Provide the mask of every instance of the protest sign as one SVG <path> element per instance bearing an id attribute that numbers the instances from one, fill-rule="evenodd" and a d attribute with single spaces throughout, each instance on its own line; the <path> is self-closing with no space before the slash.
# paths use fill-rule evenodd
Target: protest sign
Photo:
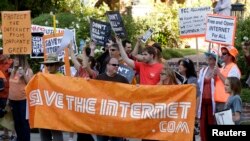
<path id="1" fill-rule="evenodd" d="M 31 18 L 30 11 L 2 11 L 2 25 L 3 45 L 3 53 L 6 54 L 31 54 L 31 43 L 32 45 L 31 38 Z"/>
<path id="2" fill-rule="evenodd" d="M 198 7 L 196 8 L 183 8 L 179 9 L 179 21 L 180 37 L 183 38 L 187 38 L 196 37 L 205 36 L 206 26 L 206 18 L 207 14 L 211 14 L 211 8 L 209 7 Z"/>
<path id="3" fill-rule="evenodd" d="M 67 29 L 64 30 L 64 34 L 62 40 L 62 41 L 59 48 L 57 49 L 56 53 L 59 54 L 67 47 L 68 47 L 68 46 L 72 40 L 73 43 L 74 34 L 71 30 Z"/>
<path id="4" fill-rule="evenodd" d="M 228 110 L 226 110 L 218 112 L 215 113 L 215 118 L 218 126 L 219 125 L 233 125 L 235 124 L 232 119 L 233 119 L 232 116 L 232 110 L 230 109 Z"/>
<path id="5" fill-rule="evenodd" d="M 148 29 L 144 35 L 143 35 L 141 40 L 143 43 L 147 43 L 145 42 L 150 38 L 153 33 L 153 31 L 150 27 L 150 29 Z"/>
<path id="6" fill-rule="evenodd" d="M 41 128 L 58 130 L 59 129 L 63 131 L 96 134 L 111 136 L 138 138 L 156 140 L 173 140 L 175 141 L 192 140 L 193 137 L 196 101 L 196 89 L 194 85 L 144 85 L 137 86 L 120 83 L 96 80 L 88 80 L 49 74 L 37 73 L 26 87 L 27 101 L 29 109 L 29 119 L 31 128 Z M 67 87 L 64 86 L 67 81 Z"/>
<path id="7" fill-rule="evenodd" d="M 212 15 L 208 15 L 207 18 L 207 22 L 205 39 L 206 41 L 221 44 L 230 45 L 234 46 L 235 35 L 236 27 L 236 18 L 234 17 L 226 16 Z"/>
<path id="8" fill-rule="evenodd" d="M 34 32 L 41 32 L 45 34 L 43 35 L 49 35 L 54 34 L 54 29 L 55 28 L 51 27 L 36 25 L 32 25 L 31 27 L 31 31 Z M 73 50 L 76 55 L 78 53 L 78 49 L 75 39 L 76 41 L 75 32 L 76 34 L 75 29 L 68 29 L 73 32 L 74 36 L 73 37 Z M 60 28 L 56 28 L 56 33 L 63 33 L 65 29 Z M 33 58 L 43 58 L 43 56 L 36 57 L 32 56 L 30 57 Z M 64 52 L 64 50 L 62 54 L 66 54 Z M 38 42 L 37 44 L 39 44 Z"/>
<path id="9" fill-rule="evenodd" d="M 108 41 L 109 37 L 110 39 L 111 32 L 111 28 L 109 23 L 104 22 L 92 19 L 91 18 L 90 31 L 91 39 L 98 45 L 105 46 L 105 45 Z"/>
<path id="10" fill-rule="evenodd" d="M 42 43 L 43 39 L 43 32 L 33 32 L 32 35 L 32 47 L 31 58 L 42 58 L 44 55 L 43 47 Z"/>
<path id="11" fill-rule="evenodd" d="M 48 54 L 52 53 L 56 53 L 56 52 L 61 45 L 62 40 L 64 33 L 59 33 L 55 34 L 49 35 L 44 35 L 43 38 L 43 46 L 45 50 L 44 51 L 46 57 L 47 55 Z M 61 66 L 59 69 L 59 70 L 62 74 L 66 75 L 67 72 L 65 71 L 70 70 L 69 62 L 68 61 L 64 61 L 65 57 L 65 55 L 67 56 L 64 51 L 58 54 L 58 60 L 63 60 L 65 63 L 65 65 Z M 68 74 L 70 74 L 69 72 Z M 46 61 L 46 58 L 45 59 Z"/>
<path id="12" fill-rule="evenodd" d="M 120 14 L 119 11 L 107 11 L 106 13 L 109 20 L 110 26 L 111 24 L 112 29 L 118 37 L 123 38 L 127 37 L 126 36 L 126 33 L 124 25 Z"/>
<path id="13" fill-rule="evenodd" d="M 132 84 L 133 78 L 134 80 L 135 71 L 129 67 L 124 65 L 120 64 L 118 68 L 118 69 L 117 73 L 125 77 L 125 79 L 126 77 L 130 84 L 131 82 Z"/>

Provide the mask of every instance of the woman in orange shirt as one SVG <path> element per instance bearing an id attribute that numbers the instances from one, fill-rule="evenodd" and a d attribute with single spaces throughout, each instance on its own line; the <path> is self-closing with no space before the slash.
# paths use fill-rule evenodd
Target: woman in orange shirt
<path id="1" fill-rule="evenodd" d="M 13 69 L 10 76 L 9 85 L 9 99 L 10 105 L 12 108 L 15 130 L 16 130 L 17 138 L 18 141 L 30 141 L 30 128 L 28 120 L 26 118 L 26 100 L 25 87 L 33 75 L 33 72 L 30 67 L 27 60 L 26 56 L 22 55 L 16 55 L 14 58 Z"/>

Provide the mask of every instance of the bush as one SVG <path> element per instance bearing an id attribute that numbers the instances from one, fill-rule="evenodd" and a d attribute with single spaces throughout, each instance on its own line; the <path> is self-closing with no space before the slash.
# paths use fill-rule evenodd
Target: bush
<path id="1" fill-rule="evenodd" d="M 250 103 L 250 89 L 248 88 L 243 88 L 241 92 L 241 95 L 240 95 L 242 99 L 242 102 Z"/>
<path id="2" fill-rule="evenodd" d="M 241 71 L 242 75 L 242 79 L 241 79 L 243 86 L 243 87 L 247 87 L 246 86 L 245 82 L 247 78 L 249 75 L 250 70 L 249 66 L 247 66 L 244 56 L 243 52 L 242 51 L 241 44 L 243 41 L 243 39 L 245 36 L 249 38 L 250 40 L 250 15 L 248 18 L 241 20 L 238 22 L 237 27 L 236 36 L 236 40 L 235 45 L 239 52 L 239 54 L 237 60 L 237 64 L 239 67 Z"/>

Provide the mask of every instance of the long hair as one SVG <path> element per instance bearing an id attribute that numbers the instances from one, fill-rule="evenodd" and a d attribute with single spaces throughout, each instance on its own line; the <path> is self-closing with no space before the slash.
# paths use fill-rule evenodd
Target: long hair
<path id="1" fill-rule="evenodd" d="M 167 62 L 166 64 L 165 62 L 162 72 L 166 73 L 166 75 L 169 79 L 169 84 L 174 85 L 174 84 L 178 84 L 177 79 L 175 73 L 170 67 Z"/>
<path id="2" fill-rule="evenodd" d="M 187 78 L 192 77 L 192 76 L 197 78 L 197 74 L 195 69 L 193 61 L 187 58 L 184 58 L 178 61 L 178 64 L 179 66 L 182 61 L 184 67 L 186 68 L 186 73 L 185 71 L 186 75 Z"/>
<path id="3" fill-rule="evenodd" d="M 14 69 L 18 69 L 18 67 L 22 67 L 25 71 L 29 68 L 30 68 L 30 65 L 28 63 L 27 56 L 25 55 L 16 55 L 15 54 L 14 59 L 18 59 L 19 61 L 19 66 L 17 66 L 15 67 L 14 65 Z"/>

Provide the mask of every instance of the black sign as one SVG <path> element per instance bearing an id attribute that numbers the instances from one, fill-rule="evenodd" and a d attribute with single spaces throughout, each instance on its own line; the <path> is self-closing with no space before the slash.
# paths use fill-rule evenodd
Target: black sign
<path id="1" fill-rule="evenodd" d="M 109 23 L 104 22 L 96 20 L 91 19 L 91 24 L 90 31 L 91 39 L 97 44 L 103 46 L 107 43 L 109 38 L 111 34 L 111 28 Z"/>
<path id="2" fill-rule="evenodd" d="M 116 35 L 121 38 L 125 38 L 126 37 L 126 33 L 124 25 L 120 14 L 119 11 L 110 11 L 106 12 L 107 15 L 111 26 Z"/>
<path id="3" fill-rule="evenodd" d="M 123 65 L 119 65 L 118 70 L 118 74 L 119 74 L 125 77 L 125 79 L 126 77 L 130 84 L 131 82 L 132 84 L 132 81 L 134 78 L 135 73 L 134 70 L 127 66 Z"/>
<path id="4" fill-rule="evenodd" d="M 43 58 L 44 55 L 43 50 L 42 41 L 43 43 L 43 34 L 44 36 L 43 32 L 36 32 L 32 33 L 32 47 L 31 58 Z"/>

